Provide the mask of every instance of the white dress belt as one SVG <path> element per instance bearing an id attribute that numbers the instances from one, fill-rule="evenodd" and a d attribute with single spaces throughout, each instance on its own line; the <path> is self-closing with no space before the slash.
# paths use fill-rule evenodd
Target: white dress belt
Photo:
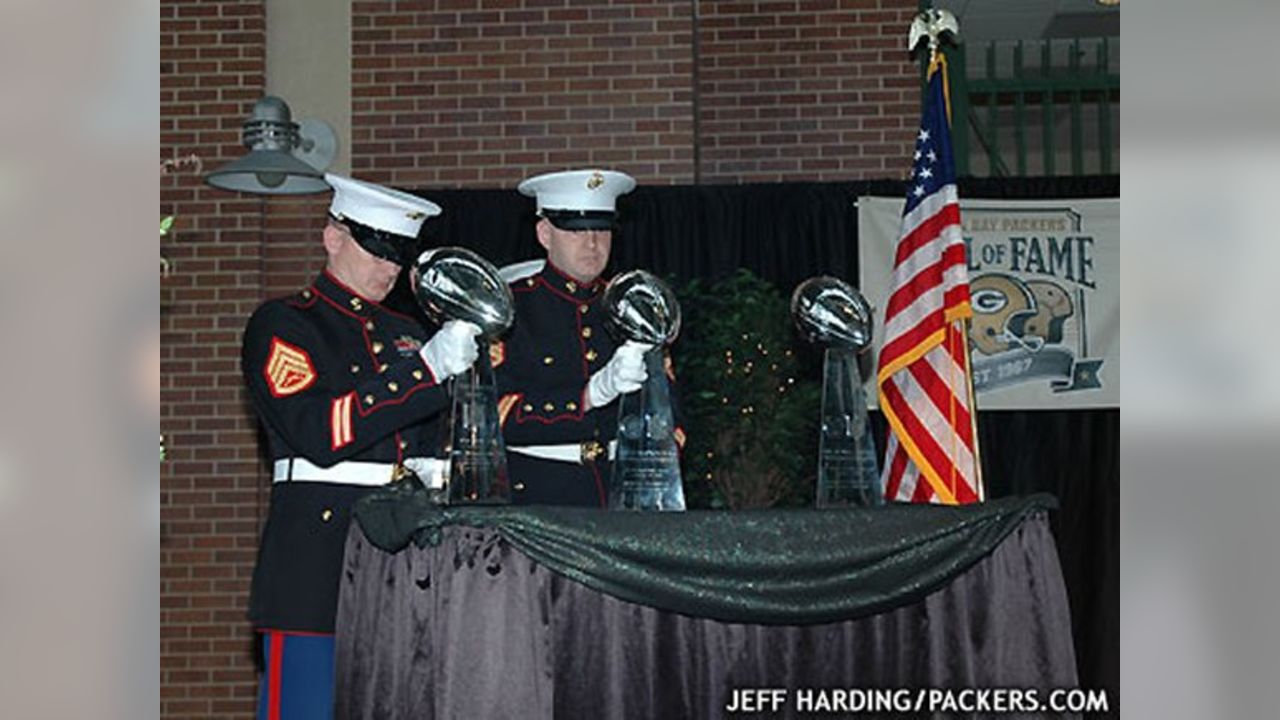
<path id="1" fill-rule="evenodd" d="M 542 459 L 583 464 L 584 454 L 584 443 L 568 443 L 564 444 L 513 446 L 506 447 L 509 451 Z M 616 440 L 610 440 L 607 445 L 607 456 L 610 461 L 614 459 L 616 452 Z M 604 444 L 598 444 L 603 450 Z"/>
<path id="2" fill-rule="evenodd" d="M 357 461 L 341 461 L 329 467 L 321 467 L 301 457 L 276 459 L 273 466 L 273 482 L 315 482 L 369 486 L 379 486 L 387 484 L 395 478 L 396 463 Z M 417 457 L 403 459 L 403 466 L 414 471 L 428 487 L 443 487 L 448 469 L 448 461 L 441 459 Z"/>

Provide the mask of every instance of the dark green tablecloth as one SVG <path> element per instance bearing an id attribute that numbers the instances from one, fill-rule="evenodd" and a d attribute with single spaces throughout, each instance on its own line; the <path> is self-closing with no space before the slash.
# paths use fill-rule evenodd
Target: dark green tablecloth
<path id="1" fill-rule="evenodd" d="M 644 513 L 556 507 L 439 507 L 429 503 L 426 493 L 407 486 L 391 488 L 360 501 L 354 515 L 369 542 L 387 552 L 396 552 L 413 543 L 420 548 L 439 543 L 443 528 L 454 525 L 489 528 L 535 562 L 595 590 L 635 603 L 692 616 L 731 622 L 796 625 L 837 621 L 878 613 L 914 601 L 943 586 L 987 555 L 1027 517 L 1056 507 L 1056 499 L 1046 495 L 1002 499 L 970 506 L 894 505 L 875 509 L 728 511 L 694 511 L 682 513 Z"/>

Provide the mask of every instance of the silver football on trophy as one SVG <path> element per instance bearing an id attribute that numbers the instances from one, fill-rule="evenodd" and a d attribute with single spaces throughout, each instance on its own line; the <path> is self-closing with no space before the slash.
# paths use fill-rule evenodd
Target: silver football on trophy
<path id="1" fill-rule="evenodd" d="M 471 250 L 459 247 L 446 247 L 425 251 L 418 258 L 412 273 L 412 281 L 415 297 L 422 308 L 437 324 L 450 320 L 463 320 L 477 325 L 485 339 L 496 338 L 507 330 L 514 322 L 514 300 L 509 287 L 492 264 Z"/>
<path id="2" fill-rule="evenodd" d="M 794 291 L 791 301 L 792 317 L 803 337 L 814 343 L 862 352 L 869 348 L 872 340 L 873 320 L 872 308 L 858 290 L 845 281 L 829 276 L 818 276 L 802 282 Z"/>
<path id="3" fill-rule="evenodd" d="M 666 345 L 674 341 L 679 334 L 681 319 L 680 308 L 674 292 L 669 285 L 653 274 L 642 270 L 632 270 L 616 277 L 609 283 L 604 292 L 603 303 L 609 321 L 624 339 L 652 345 Z"/>

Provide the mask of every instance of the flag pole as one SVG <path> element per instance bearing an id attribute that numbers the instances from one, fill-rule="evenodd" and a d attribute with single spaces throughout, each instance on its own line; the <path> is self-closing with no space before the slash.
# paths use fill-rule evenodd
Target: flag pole
<path id="1" fill-rule="evenodd" d="M 985 481 L 982 467 L 979 436 L 977 424 L 977 416 L 978 410 L 976 392 L 974 388 L 971 364 L 971 351 L 969 339 L 970 316 L 959 319 L 964 358 L 964 372 L 970 407 L 969 417 L 973 450 L 975 488 L 979 503 L 986 501 Z M 939 72 L 943 73 L 944 92 L 946 93 L 946 105 L 947 123 L 951 124 L 951 110 L 949 94 L 946 90 L 949 78 L 944 56 L 940 46 L 939 33 L 930 35 L 931 66 L 937 63 Z"/>

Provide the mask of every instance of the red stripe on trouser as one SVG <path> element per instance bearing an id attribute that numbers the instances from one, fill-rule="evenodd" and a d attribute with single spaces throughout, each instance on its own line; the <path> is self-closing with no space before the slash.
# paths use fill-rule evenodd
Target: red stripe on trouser
<path id="1" fill-rule="evenodd" d="M 280 720 L 281 690 L 281 680 L 284 644 L 284 633 L 270 631 L 267 633 L 269 645 L 267 715 L 268 720 Z"/>

